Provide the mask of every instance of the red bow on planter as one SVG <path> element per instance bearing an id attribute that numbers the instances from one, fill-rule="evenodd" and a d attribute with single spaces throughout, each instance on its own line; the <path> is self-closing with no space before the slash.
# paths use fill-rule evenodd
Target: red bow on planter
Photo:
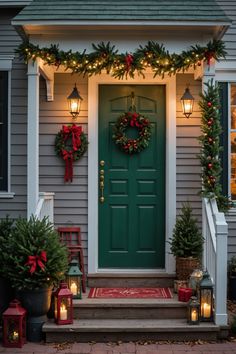
<path id="1" fill-rule="evenodd" d="M 29 270 L 32 275 L 36 270 L 37 266 L 39 266 L 43 271 L 45 267 L 45 265 L 46 264 L 42 263 L 47 261 L 46 251 L 43 251 L 39 254 L 41 255 L 32 256 L 28 256 L 28 260 L 26 264 L 27 265 L 31 266 L 30 270 Z"/>

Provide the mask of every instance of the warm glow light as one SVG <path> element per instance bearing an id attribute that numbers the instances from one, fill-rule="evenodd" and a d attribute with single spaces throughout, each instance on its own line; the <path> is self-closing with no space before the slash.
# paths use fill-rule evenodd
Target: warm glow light
<path id="1" fill-rule="evenodd" d="M 72 99 L 71 104 L 71 112 L 76 112 L 78 108 L 78 102 L 77 101 L 73 101 Z"/>
<path id="2" fill-rule="evenodd" d="M 211 308 L 210 304 L 204 303 L 202 307 L 202 316 L 206 318 L 210 318 L 211 314 Z"/>
<path id="3" fill-rule="evenodd" d="M 77 286 L 75 282 L 73 282 L 70 287 L 70 289 L 73 295 L 77 295 Z"/>
<path id="4" fill-rule="evenodd" d="M 194 309 L 191 313 L 191 320 L 193 321 L 197 321 L 197 311 Z"/>
<path id="5" fill-rule="evenodd" d="M 191 94 L 188 87 L 187 87 L 182 97 L 181 96 L 181 100 L 183 112 L 183 114 L 187 117 L 185 118 L 189 118 L 193 111 L 194 99 L 194 98 Z"/>
<path id="6" fill-rule="evenodd" d="M 13 334 L 13 339 L 14 341 L 18 340 L 19 336 L 19 333 L 16 331 L 14 331 Z"/>
<path id="7" fill-rule="evenodd" d="M 60 308 L 60 319 L 63 320 L 67 320 L 67 310 L 64 304 L 62 304 Z"/>
<path id="8" fill-rule="evenodd" d="M 75 120 L 78 115 L 79 115 L 81 102 L 83 99 L 80 95 L 77 89 L 76 84 L 75 84 L 74 88 L 70 95 L 67 97 L 69 108 L 70 113 Z"/>

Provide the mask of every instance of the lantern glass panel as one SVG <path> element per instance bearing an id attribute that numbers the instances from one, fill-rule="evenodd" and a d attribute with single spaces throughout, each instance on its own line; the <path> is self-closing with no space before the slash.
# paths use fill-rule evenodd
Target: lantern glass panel
<path id="1" fill-rule="evenodd" d="M 20 324 L 18 319 L 12 319 L 12 318 L 7 321 L 7 339 L 9 343 L 17 343 L 19 342 L 20 334 L 19 332 Z"/>
<path id="2" fill-rule="evenodd" d="M 188 323 L 194 325 L 195 325 L 199 324 L 200 316 L 199 317 L 200 304 L 196 297 L 192 297 L 189 302 L 188 307 Z"/>
<path id="3" fill-rule="evenodd" d="M 68 288 L 69 288 L 73 295 L 73 298 L 81 298 L 81 276 L 68 276 L 67 279 Z"/>
<path id="4" fill-rule="evenodd" d="M 206 320 L 209 319 L 209 321 L 212 317 L 212 290 L 210 289 L 200 289 L 201 307 L 201 318 Z"/>
<path id="5" fill-rule="evenodd" d="M 67 320 L 71 319 L 72 315 L 72 302 L 70 297 L 65 297 L 67 296 L 60 298 L 60 320 Z"/>
<path id="6" fill-rule="evenodd" d="M 80 110 L 81 100 L 79 99 L 68 99 L 69 110 L 72 116 L 75 117 L 79 114 Z"/>
<path id="7" fill-rule="evenodd" d="M 182 101 L 183 111 L 183 112 L 186 116 L 190 116 L 192 114 L 193 110 L 193 100 L 186 99 Z"/>

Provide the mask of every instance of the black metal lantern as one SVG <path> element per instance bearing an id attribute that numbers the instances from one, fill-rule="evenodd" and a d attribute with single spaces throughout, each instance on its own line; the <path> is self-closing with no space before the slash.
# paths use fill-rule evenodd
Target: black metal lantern
<path id="1" fill-rule="evenodd" d="M 187 87 L 182 97 L 181 96 L 181 101 L 182 105 L 183 113 L 186 117 L 187 118 L 191 117 L 190 116 L 193 112 L 194 98 L 191 94 L 189 88 L 190 87 Z"/>
<path id="2" fill-rule="evenodd" d="M 68 287 L 72 293 L 74 299 L 82 299 L 82 277 L 83 273 L 80 270 L 78 261 L 75 259 L 73 259 L 70 264 L 69 269 L 66 275 L 66 280 Z"/>
<path id="3" fill-rule="evenodd" d="M 200 303 L 200 321 L 210 322 L 213 321 L 213 285 L 212 281 L 208 272 L 204 272 L 203 277 L 200 283 L 199 291 Z"/>
<path id="4" fill-rule="evenodd" d="M 194 297 L 191 297 L 189 302 L 188 305 L 188 318 L 187 320 L 188 324 L 193 325 L 198 325 L 200 320 L 200 304 L 196 297 L 192 296 Z"/>
<path id="5" fill-rule="evenodd" d="M 81 101 L 84 99 L 80 96 L 80 94 L 77 89 L 76 84 L 75 85 L 72 92 L 71 93 L 67 98 L 68 101 L 69 111 L 73 118 L 74 119 L 76 119 L 79 114 L 81 105 Z"/>

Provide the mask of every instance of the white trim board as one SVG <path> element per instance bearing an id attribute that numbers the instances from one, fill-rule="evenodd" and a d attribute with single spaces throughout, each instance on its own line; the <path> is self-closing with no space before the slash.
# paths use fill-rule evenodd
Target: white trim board
<path id="1" fill-rule="evenodd" d="M 166 85 L 166 214 L 165 226 L 166 232 L 165 238 L 166 242 L 165 263 L 165 271 L 173 274 L 175 267 L 174 257 L 170 253 L 170 246 L 168 242 L 172 234 L 176 216 L 176 77 L 153 78 L 153 73 L 145 73 L 145 79 L 137 76 L 131 80 L 118 80 L 106 74 L 102 74 L 88 78 L 88 137 L 89 143 L 88 166 L 88 274 L 92 274 L 102 272 L 98 267 L 98 176 L 96 172 L 98 165 L 98 99 L 98 87 L 102 84 L 129 84 L 149 85 L 157 84 Z M 141 273 L 151 270 L 140 270 Z M 111 268 L 110 273 L 115 272 Z M 123 268 L 118 271 L 122 272 Z"/>

